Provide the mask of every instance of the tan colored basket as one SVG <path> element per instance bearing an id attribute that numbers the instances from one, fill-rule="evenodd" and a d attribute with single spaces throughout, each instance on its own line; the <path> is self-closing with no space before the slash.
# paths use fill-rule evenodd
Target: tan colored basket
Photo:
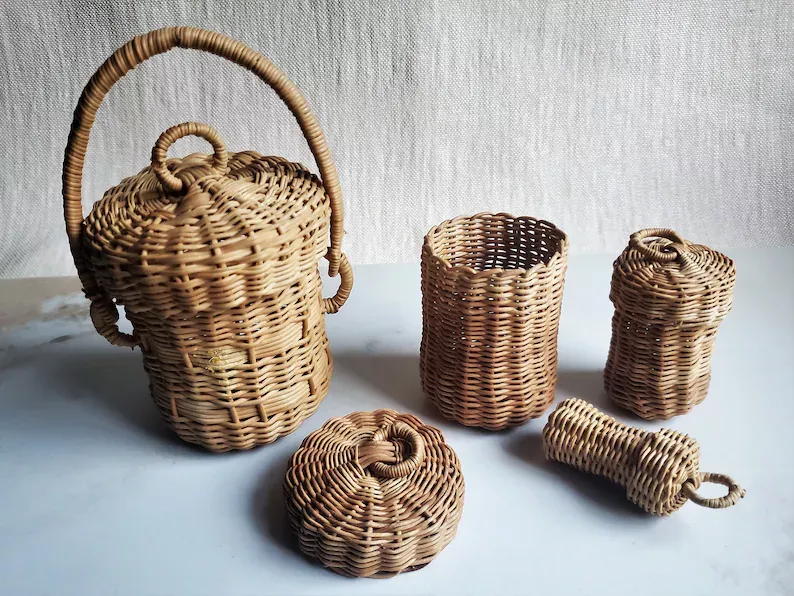
<path id="1" fill-rule="evenodd" d="M 705 399 L 710 382 L 712 353 L 719 324 L 731 308 L 735 281 L 735 267 L 730 258 L 705 246 L 688 243 L 672 230 L 659 228 L 643 230 L 632 235 L 628 246 L 615 262 L 610 297 L 615 306 L 610 349 L 604 375 L 605 390 L 617 404 L 646 419 L 666 419 L 686 413 Z"/>
<path id="2" fill-rule="evenodd" d="M 359 412 L 330 420 L 306 438 L 291 460 L 285 481 L 285 499 L 291 526 L 298 537 L 301 550 L 335 572 L 348 576 L 381 578 L 425 567 L 454 538 L 462 510 L 464 494 L 464 483 L 459 460 L 438 429 L 425 425 L 416 417 L 386 409 L 373 412 Z"/>
<path id="3" fill-rule="evenodd" d="M 568 243 L 566 235 L 551 223 L 528 217 L 483 213 L 470 217 L 457 217 L 432 228 L 425 238 L 422 254 L 422 284 L 423 330 L 421 349 L 421 378 L 424 391 L 444 415 L 465 425 L 497 430 L 523 423 L 542 414 L 552 401 L 557 377 L 557 333 L 567 260 Z"/>
<path id="4" fill-rule="evenodd" d="M 315 411 L 328 389 L 331 366 L 323 314 L 337 311 L 351 292 L 352 271 L 340 248 L 342 236 L 342 204 L 337 174 L 323 135 L 304 98 L 280 70 L 258 53 L 224 35 L 182 26 L 160 30 L 135 38 L 118 50 L 99 69 L 85 88 L 76 110 L 64 162 L 64 210 L 71 250 L 86 295 L 91 301 L 91 317 L 96 329 L 114 345 L 141 347 L 152 395 L 163 417 L 183 439 L 215 451 L 251 448 L 290 433 Z M 249 151 L 229 154 L 216 131 L 201 123 L 183 123 L 163 133 L 153 148 L 151 165 L 107 191 L 83 222 L 81 202 L 81 179 L 90 130 L 101 102 L 114 83 L 142 61 L 176 47 L 197 49 L 216 54 L 250 69 L 273 88 L 294 113 L 318 162 L 324 184 L 299 164 Z M 193 154 L 182 159 L 165 159 L 170 144 L 187 135 L 200 135 L 213 146 L 214 155 Z M 342 282 L 336 297 L 322 301 L 318 261 L 326 252 L 330 222 L 330 247 L 327 251 L 332 276 L 341 271 Z M 135 332 L 131 335 L 119 332 L 117 305 L 123 305 Z"/>
<path id="5" fill-rule="evenodd" d="M 566 399 L 551 413 L 543 432 L 543 445 L 546 458 L 570 465 L 582 471 L 603 476 L 624 487 L 630 500 L 651 514 L 665 516 L 677 510 L 690 500 L 699 505 L 711 508 L 725 508 L 734 505 L 745 495 L 745 491 L 726 475 L 699 472 L 699 446 L 695 440 L 684 434 L 666 428 L 658 432 L 645 431 L 622 424 L 580 399 Z M 725 485 L 730 490 L 726 496 L 717 498 L 704 498 L 696 493 L 702 482 L 712 482 Z"/>

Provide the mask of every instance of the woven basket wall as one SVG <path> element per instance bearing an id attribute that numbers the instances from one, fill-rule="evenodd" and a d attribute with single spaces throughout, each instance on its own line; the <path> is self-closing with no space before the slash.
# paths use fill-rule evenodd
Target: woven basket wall
<path id="1" fill-rule="evenodd" d="M 350 294 L 353 273 L 340 248 L 342 229 L 341 199 L 336 173 L 324 137 L 302 96 L 282 72 L 253 50 L 220 34 L 184 27 L 163 29 L 133 39 L 102 66 L 86 88 L 77 109 L 64 164 L 64 207 L 71 247 L 96 329 L 113 344 L 141 348 L 153 398 L 163 417 L 182 439 L 214 451 L 251 448 L 290 433 L 315 411 L 327 392 L 332 368 L 323 314 L 337 311 Z M 90 128 L 102 98 L 119 78 L 146 58 L 176 47 L 199 49 L 223 56 L 253 71 L 274 88 L 295 114 L 317 159 L 324 183 L 299 164 L 249 151 L 229 154 L 217 132 L 205 124 L 188 122 L 171 128 L 159 137 L 152 152 L 151 165 L 107 191 L 83 222 L 81 204 L 81 175 Z M 169 146 L 186 135 L 200 135 L 214 147 L 213 155 L 193 154 L 181 159 L 165 159 Z M 326 255 L 332 275 L 341 273 L 342 282 L 335 297 L 322 299 L 318 260 Z M 119 332 L 117 306 L 122 304 L 135 332 L 131 335 Z"/>
<path id="2" fill-rule="evenodd" d="M 557 336 L 568 248 L 567 236 L 551 223 L 527 217 L 484 213 L 469 217 L 457 217 L 432 228 L 425 238 L 421 258 L 423 323 L 420 365 L 423 390 L 444 415 L 465 425 L 497 430 L 523 423 L 542 414 L 552 401 L 557 377 Z"/>
<path id="3" fill-rule="evenodd" d="M 464 482 L 459 460 L 438 429 L 425 425 L 416 417 L 386 409 L 373 412 L 359 412 L 330 420 L 306 438 L 291 459 L 284 486 L 286 504 L 291 526 L 298 538 L 301 550 L 335 572 L 348 576 L 384 578 L 425 567 L 454 538 L 461 515 L 464 495 Z"/>
<path id="4" fill-rule="evenodd" d="M 610 348 L 604 375 L 605 390 L 617 404 L 646 419 L 666 419 L 686 413 L 706 398 L 711 376 L 711 359 L 718 327 L 731 308 L 735 281 L 735 267 L 730 258 L 705 246 L 688 243 L 670 229 L 647 229 L 632 235 L 629 245 L 615 261 L 610 296 L 615 307 Z"/>

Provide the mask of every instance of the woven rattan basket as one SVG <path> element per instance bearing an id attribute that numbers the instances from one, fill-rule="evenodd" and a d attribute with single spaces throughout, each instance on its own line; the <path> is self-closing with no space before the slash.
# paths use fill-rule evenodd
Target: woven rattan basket
<path id="1" fill-rule="evenodd" d="M 97 330 L 116 346 L 140 346 L 153 397 L 163 417 L 182 439 L 214 451 L 251 448 L 290 433 L 316 409 L 328 390 L 331 365 L 323 314 L 339 310 L 352 286 L 352 270 L 340 250 L 342 234 L 342 204 L 337 174 L 321 130 L 301 94 L 279 69 L 254 50 L 225 36 L 193 28 L 166 28 L 135 38 L 111 55 L 87 84 L 76 110 L 64 162 L 64 211 L 72 254 L 86 295 L 91 301 L 91 318 Z M 107 191 L 84 222 L 81 205 L 81 180 L 90 130 L 101 102 L 114 83 L 142 61 L 176 47 L 196 49 L 216 54 L 248 68 L 273 88 L 297 118 L 322 173 L 324 184 L 299 164 L 253 152 L 228 153 L 217 132 L 202 123 L 184 123 L 165 131 L 155 143 L 150 166 Z M 212 144 L 214 155 L 193 154 L 182 159 L 165 159 L 169 145 L 185 135 L 198 135 Z M 322 300 L 318 261 L 325 253 L 332 276 L 341 271 L 342 282 L 336 297 Z M 132 335 L 119 332 L 117 305 L 123 305 L 134 330 Z"/>
<path id="2" fill-rule="evenodd" d="M 652 514 L 665 516 L 677 510 L 689 501 L 705 507 L 720 509 L 734 505 L 745 495 L 745 491 L 733 480 L 723 474 L 699 473 L 700 450 L 697 441 L 682 433 L 668 429 L 651 432 L 627 426 L 604 414 L 591 405 L 579 399 L 569 399 L 560 403 L 550 415 L 543 432 L 543 446 L 547 458 L 570 465 L 582 471 L 603 476 L 624 487 L 630 500 Z M 704 498 L 696 492 L 702 482 L 712 482 L 725 485 L 729 489 L 726 496 L 717 498 Z"/>
<path id="3" fill-rule="evenodd" d="M 465 486 L 459 460 L 438 429 L 425 425 L 416 417 L 387 410 L 359 412 L 331 420 L 307 437 L 292 458 L 285 482 L 285 497 L 291 527 L 298 537 L 301 550 L 335 572 L 349 576 L 382 578 L 424 567 L 454 538 L 462 511 Z"/>
<path id="4" fill-rule="evenodd" d="M 423 390 L 444 415 L 465 425 L 497 430 L 523 423 L 542 414 L 552 401 L 557 377 L 557 335 L 567 258 L 568 242 L 565 234 L 551 223 L 527 217 L 484 213 L 469 217 L 457 217 L 432 228 L 425 238 L 422 254 L 422 287 L 423 329 L 420 364 Z"/>
<path id="5" fill-rule="evenodd" d="M 610 295 L 615 308 L 612 324 L 612 339 L 604 376 L 605 389 L 617 404 L 646 419 L 667 419 L 687 412 L 706 398 L 711 374 L 711 357 L 719 324 L 731 308 L 735 278 L 734 264 L 728 257 L 705 246 L 690 243 L 669 229 L 646 229 L 632 235 L 628 246 L 615 262 Z"/>

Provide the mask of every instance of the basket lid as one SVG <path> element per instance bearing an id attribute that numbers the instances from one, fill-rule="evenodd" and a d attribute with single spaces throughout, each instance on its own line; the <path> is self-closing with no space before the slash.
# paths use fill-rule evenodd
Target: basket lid
<path id="1" fill-rule="evenodd" d="M 735 282 L 735 266 L 730 258 L 703 245 L 689 243 L 671 229 L 653 228 L 639 231 L 632 235 L 627 247 L 614 263 L 610 297 L 617 310 L 652 324 L 669 322 L 701 324 L 722 319 L 732 307 L 732 295 Z"/>
<path id="2" fill-rule="evenodd" d="M 302 550 L 336 572 L 346 575 L 362 577 L 386 577 L 427 565 L 453 539 L 462 510 L 464 483 L 459 460 L 438 429 L 425 425 L 414 416 L 389 410 L 379 410 L 372 412 L 359 412 L 330 420 L 306 438 L 291 460 L 285 482 L 286 503 L 292 528 L 299 537 Z"/>
<path id="3" fill-rule="evenodd" d="M 253 151 L 228 154 L 216 131 L 204 124 L 185 123 L 164 131 L 154 147 L 151 165 L 107 191 L 84 222 L 83 237 L 95 269 L 108 268 L 146 274 L 148 285 L 184 283 L 187 294 L 198 280 L 208 283 L 221 274 L 225 284 L 236 278 L 243 287 L 246 279 L 255 279 L 258 290 L 264 295 L 287 285 L 304 272 L 308 263 L 314 265 L 325 254 L 330 210 L 322 183 L 301 165 L 276 157 L 265 157 Z M 195 154 L 179 159 L 166 159 L 167 148 L 177 139 L 190 134 L 204 137 L 214 146 L 214 155 Z M 252 297 L 238 293 L 241 301 Z M 235 305 L 221 301 L 226 308 Z"/>

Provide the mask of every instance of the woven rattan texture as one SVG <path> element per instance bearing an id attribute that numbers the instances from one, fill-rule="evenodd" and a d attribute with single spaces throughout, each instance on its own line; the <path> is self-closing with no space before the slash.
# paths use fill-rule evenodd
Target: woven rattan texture
<path id="1" fill-rule="evenodd" d="M 292 458 L 285 480 L 285 498 L 291 526 L 298 537 L 301 550 L 334 571 L 344 575 L 360 577 L 386 577 L 424 567 L 454 538 L 463 507 L 464 485 L 459 460 L 438 429 L 425 425 L 416 417 L 387 410 L 359 412 L 332 419 L 307 437 Z"/>
<path id="2" fill-rule="evenodd" d="M 166 28 L 134 39 L 110 57 L 89 82 L 77 108 L 64 163 L 64 209 L 72 250 L 97 330 L 113 344 L 141 347 L 153 397 L 164 418 L 183 439 L 215 451 L 253 448 L 289 433 L 315 411 L 327 392 L 332 368 L 323 314 L 337 311 L 348 297 L 352 284 L 352 269 L 339 248 L 342 233 L 341 200 L 336 175 L 322 132 L 300 93 L 280 71 L 255 51 L 222 35 L 191 28 Z M 80 179 L 90 129 L 102 98 L 116 81 L 143 60 L 174 47 L 201 49 L 221 55 L 253 71 L 276 90 L 297 118 L 319 164 L 325 184 L 299 164 L 249 151 L 229 154 L 215 130 L 201 123 L 186 122 L 163 132 L 153 148 L 151 166 L 107 191 L 83 222 Z M 170 145 L 186 135 L 200 135 L 213 146 L 213 155 L 193 154 L 181 159 L 165 159 Z M 317 261 L 326 255 L 332 272 L 338 268 L 342 279 L 337 296 L 323 300 Z M 116 304 L 123 305 L 134 330 L 132 336 L 118 331 Z"/>
<path id="3" fill-rule="evenodd" d="M 645 431 L 625 425 L 604 414 L 583 400 L 567 399 L 559 404 L 551 414 L 543 431 L 543 448 L 547 458 L 570 465 L 582 471 L 603 476 L 624 487 L 630 500 L 651 514 L 665 516 L 677 510 L 690 500 L 707 507 L 722 508 L 731 506 L 744 496 L 744 491 L 728 477 L 717 474 L 700 474 L 699 469 L 699 446 L 695 440 L 677 431 L 666 429 L 656 432 Z M 704 480 L 724 484 L 729 488 L 728 496 L 712 499 L 702 498 L 695 492 Z"/>
<path id="4" fill-rule="evenodd" d="M 542 414 L 552 402 L 557 376 L 557 334 L 567 261 L 568 242 L 565 234 L 551 223 L 527 217 L 483 213 L 470 217 L 457 217 L 432 228 L 425 238 L 421 258 L 422 280 L 423 331 L 421 347 L 421 378 L 424 391 L 444 415 L 465 425 L 497 430 L 523 423 Z"/>
<path id="5" fill-rule="evenodd" d="M 632 235 L 629 245 L 615 261 L 610 296 L 615 308 L 612 324 L 612 338 L 604 376 L 605 389 L 617 404 L 646 419 L 667 419 L 687 412 L 706 398 L 710 380 L 711 358 L 719 324 L 731 308 L 736 269 L 729 258 L 704 246 L 689 243 L 672 231 L 664 229 L 647 229 Z"/>

